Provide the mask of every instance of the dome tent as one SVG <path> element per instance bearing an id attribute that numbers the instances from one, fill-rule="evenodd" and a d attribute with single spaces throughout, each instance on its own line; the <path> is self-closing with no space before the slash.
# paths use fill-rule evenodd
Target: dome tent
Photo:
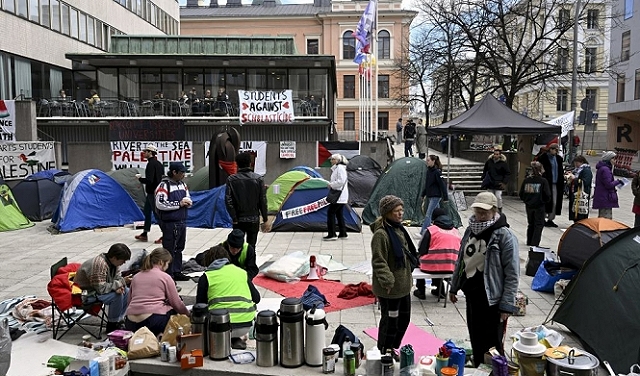
<path id="1" fill-rule="evenodd" d="M 373 159 L 368 156 L 360 155 L 350 159 L 347 168 L 349 199 L 349 203 L 354 207 L 364 207 L 368 201 L 375 185 L 382 172 L 381 166 Z"/>

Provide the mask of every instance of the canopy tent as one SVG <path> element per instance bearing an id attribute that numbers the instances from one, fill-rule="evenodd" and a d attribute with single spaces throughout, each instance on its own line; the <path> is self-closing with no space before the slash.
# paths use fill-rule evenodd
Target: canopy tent
<path id="1" fill-rule="evenodd" d="M 489 94 L 482 99 L 472 107 L 457 117 L 447 122 L 437 126 L 428 128 L 428 133 L 433 135 L 460 134 L 487 135 L 513 135 L 517 134 L 522 135 L 535 135 L 545 133 L 552 133 L 561 134 L 562 126 L 544 123 L 527 117 L 511 109 Z"/>

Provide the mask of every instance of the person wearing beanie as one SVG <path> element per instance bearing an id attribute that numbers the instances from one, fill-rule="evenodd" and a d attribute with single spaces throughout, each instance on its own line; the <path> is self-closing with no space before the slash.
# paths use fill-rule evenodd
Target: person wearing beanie
<path id="1" fill-rule="evenodd" d="M 481 188 L 486 189 L 495 195 L 498 201 L 498 210 L 502 211 L 502 192 L 506 189 L 510 174 L 510 170 L 508 166 L 506 156 L 502 152 L 502 145 L 495 145 L 493 152 L 488 158 L 483 168 Z"/>
<path id="2" fill-rule="evenodd" d="M 459 232 L 455 227 L 450 217 L 440 208 L 436 208 L 432 214 L 433 222 L 424 233 L 418 247 L 418 251 L 420 258 L 420 269 L 425 272 L 431 274 L 449 274 L 453 272 L 460 247 L 461 237 Z M 413 295 L 422 300 L 426 299 L 426 283 L 424 279 L 416 279 L 416 290 L 414 290 Z M 431 294 L 445 299 L 441 278 L 432 278 L 431 286 L 436 288 L 431 290 Z"/>
<path id="3" fill-rule="evenodd" d="M 328 241 L 347 238 L 346 227 L 344 216 L 344 207 L 348 202 L 349 197 L 348 184 L 348 177 L 346 167 L 348 163 L 347 159 L 342 154 L 333 154 L 330 159 L 332 171 L 328 189 L 341 192 L 336 202 L 329 203 L 327 218 L 328 235 L 322 239 Z M 335 227 L 336 223 L 337 217 L 338 233 L 337 237 Z"/>
<path id="4" fill-rule="evenodd" d="M 157 160 L 157 150 L 156 146 L 152 144 L 148 144 L 143 151 L 143 155 L 147 162 L 145 170 L 145 175 L 143 178 L 140 174 L 136 174 L 136 177 L 140 183 L 145 185 L 145 190 L 146 196 L 143 211 L 145 219 L 144 223 L 143 232 L 139 235 L 135 236 L 135 239 L 145 242 L 148 241 L 148 233 L 151 228 L 151 218 L 155 204 L 155 191 L 161 180 L 164 174 L 164 166 Z"/>
<path id="5" fill-rule="evenodd" d="M 249 280 L 253 280 L 259 271 L 256 261 L 256 252 L 254 247 L 243 239 L 245 235 L 240 229 L 234 229 L 228 236 L 226 241 L 220 244 L 229 254 L 228 258 L 231 263 L 246 271 Z"/>
<path id="6" fill-rule="evenodd" d="M 539 246 L 545 222 L 545 204 L 551 200 L 551 193 L 548 181 L 542 177 L 544 170 L 540 162 L 534 161 L 531 163 L 532 173 L 524 179 L 519 191 L 519 197 L 525 204 L 525 208 L 527 216 L 527 236 L 526 245 L 531 246 Z"/>
<path id="7" fill-rule="evenodd" d="M 504 355 L 503 341 L 506 330 L 508 317 L 517 310 L 515 303 L 520 271 L 520 262 L 518 244 L 518 239 L 510 229 L 504 213 L 498 213 L 496 196 L 489 192 L 480 192 L 471 206 L 473 213 L 469 219 L 469 224 L 463 236 L 459 253 L 452 279 L 449 299 L 454 305 L 458 302 L 457 294 L 459 290 L 463 290 L 466 300 L 466 316 L 473 354 L 484 354 L 492 347 L 496 348 L 500 354 Z M 483 362 L 483 356 L 474 356 L 473 361 L 476 368 Z"/>
<path id="8" fill-rule="evenodd" d="M 590 166 L 586 158 L 581 155 L 579 155 L 574 158 L 573 163 L 574 169 L 566 175 L 567 181 L 569 185 L 569 220 L 576 222 L 582 219 L 588 218 L 589 214 L 589 206 L 593 176 Z"/>
<path id="9" fill-rule="evenodd" d="M 409 235 L 402 223 L 404 212 L 404 205 L 401 198 L 391 195 L 386 195 L 379 202 L 379 216 L 370 226 L 373 236 L 371 241 L 372 263 L 372 290 L 379 302 L 381 314 L 378 331 L 377 347 L 383 354 L 389 351 L 395 352 L 400 348 L 401 342 L 410 322 L 411 310 L 411 302 L 410 295 L 413 283 L 412 272 L 415 266 L 413 262 L 417 261 L 417 252 Z"/>
<path id="10" fill-rule="evenodd" d="M 623 184 L 622 180 L 618 179 L 614 179 L 612 160 L 616 157 L 616 153 L 611 151 L 605 151 L 602 156 L 602 160 L 596 164 L 596 171 L 595 188 L 593 198 L 593 209 L 598 209 L 598 217 L 612 219 L 612 208 L 619 208 L 617 191 L 617 187 Z"/>
<path id="11" fill-rule="evenodd" d="M 537 161 L 541 163 L 543 168 L 543 177 L 548 181 L 551 192 L 551 200 L 545 204 L 545 212 L 548 220 L 545 223 L 545 227 L 558 227 L 554 220 L 556 216 L 561 214 L 564 191 L 564 181 L 563 158 L 558 155 L 559 146 L 557 143 L 553 143 L 548 146 L 548 151 L 539 156 Z"/>

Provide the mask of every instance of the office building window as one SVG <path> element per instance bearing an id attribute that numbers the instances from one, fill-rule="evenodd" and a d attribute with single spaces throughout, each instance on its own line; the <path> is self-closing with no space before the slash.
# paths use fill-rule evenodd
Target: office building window
<path id="1" fill-rule="evenodd" d="M 376 53 L 379 59 L 390 59 L 390 34 L 387 30 L 383 30 L 378 33 L 378 41 L 377 45 L 378 49 Z"/>
<path id="2" fill-rule="evenodd" d="M 41 24 L 46 27 L 51 27 L 50 11 L 49 0 L 40 0 L 40 4 Z"/>
<path id="3" fill-rule="evenodd" d="M 14 13 L 15 11 L 15 5 L 14 0 L 4 0 L 3 2 L 2 0 L 2 5 L 3 9 L 9 12 Z"/>
<path id="4" fill-rule="evenodd" d="M 69 35 L 70 31 L 70 18 L 69 20 L 70 15 L 69 14 L 70 10 L 68 5 L 61 3 L 61 26 L 62 24 L 61 30 L 63 34 L 68 35 Z"/>
<path id="5" fill-rule="evenodd" d="M 624 102 L 625 100 L 625 75 L 623 74 L 619 74 L 617 78 L 616 98 L 616 102 Z"/>
<path id="6" fill-rule="evenodd" d="M 319 39 L 307 39 L 307 54 L 319 54 Z"/>
<path id="7" fill-rule="evenodd" d="M 585 73 L 592 73 L 596 71 L 597 67 L 597 60 L 596 56 L 597 52 L 597 48 L 593 47 L 590 47 L 585 49 L 585 65 L 584 69 Z"/>
<path id="8" fill-rule="evenodd" d="M 344 89 L 343 92 L 343 98 L 355 98 L 355 75 L 344 75 L 343 78 Z"/>
<path id="9" fill-rule="evenodd" d="M 344 32 L 342 37 L 343 41 L 342 46 L 343 44 L 343 59 L 355 59 L 355 38 L 351 29 Z"/>
<path id="10" fill-rule="evenodd" d="M 355 131 L 355 112 L 345 112 L 344 114 L 343 125 L 343 129 L 346 131 Z"/>
<path id="11" fill-rule="evenodd" d="M 59 32 L 61 31 L 60 16 L 60 5 L 59 0 L 50 0 L 51 20 L 51 29 Z"/>
<path id="12" fill-rule="evenodd" d="M 558 111 L 567 111 L 568 94 L 568 90 L 566 89 L 559 89 L 557 90 L 556 109 Z"/>
<path id="13" fill-rule="evenodd" d="M 95 43 L 95 29 L 94 18 L 89 16 L 87 16 L 87 41 L 89 44 L 94 45 Z"/>
<path id="14" fill-rule="evenodd" d="M 389 75 L 379 75 L 378 78 L 378 98 L 389 98 Z"/>
<path id="15" fill-rule="evenodd" d="M 28 5 L 27 0 L 18 0 L 16 1 L 17 5 L 17 15 L 22 17 L 27 18 L 28 14 Z"/>
<path id="16" fill-rule="evenodd" d="M 86 16 L 83 12 L 79 12 L 79 39 L 82 41 L 86 42 L 87 40 L 87 31 L 86 20 Z"/>
<path id="17" fill-rule="evenodd" d="M 78 38 L 79 34 L 78 23 L 78 12 L 75 8 L 70 8 L 69 14 L 70 28 L 70 36 L 76 38 Z"/>
<path id="18" fill-rule="evenodd" d="M 635 77 L 634 96 L 634 100 L 636 100 L 640 99 L 640 69 L 636 69 L 635 73 Z"/>
<path id="19" fill-rule="evenodd" d="M 599 12 L 597 9 L 589 9 L 587 12 L 587 29 L 596 29 L 598 28 L 598 24 Z"/>
<path id="20" fill-rule="evenodd" d="M 29 0 L 29 20 L 39 23 L 39 1 L 37 0 Z"/>
<path id="21" fill-rule="evenodd" d="M 624 18 L 625 20 L 631 18 L 633 15 L 633 10 L 634 0 L 624 0 Z"/>
<path id="22" fill-rule="evenodd" d="M 378 118 L 377 116 L 378 124 L 378 130 L 380 131 L 385 130 L 389 131 L 389 112 L 378 112 Z"/>
<path id="23" fill-rule="evenodd" d="M 569 49 L 567 48 L 559 48 L 558 51 L 557 64 L 557 68 L 558 72 L 563 73 L 565 73 L 569 71 Z"/>
<path id="24" fill-rule="evenodd" d="M 558 15 L 558 24 L 566 28 L 570 26 L 571 24 L 571 17 L 570 10 L 568 9 L 560 9 Z"/>
<path id="25" fill-rule="evenodd" d="M 621 61 L 628 61 L 630 57 L 630 31 L 626 31 L 622 33 L 621 50 L 621 58 L 620 56 Z"/>

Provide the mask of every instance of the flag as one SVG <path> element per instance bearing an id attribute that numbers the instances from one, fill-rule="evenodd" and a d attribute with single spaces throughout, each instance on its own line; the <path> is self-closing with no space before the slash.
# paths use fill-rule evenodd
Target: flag
<path id="1" fill-rule="evenodd" d="M 370 54 L 370 47 L 373 33 L 376 28 L 377 0 L 370 0 L 356 28 L 356 30 L 353 34 L 356 40 L 356 53 L 353 61 L 358 64 L 360 64 L 366 60 L 366 55 Z"/>
<path id="2" fill-rule="evenodd" d="M 347 142 L 333 141 L 317 141 L 317 166 L 322 167 L 331 167 L 330 157 L 334 154 L 340 154 L 344 156 L 348 159 L 350 159 L 355 156 L 360 155 L 360 142 L 356 141 Z"/>
<path id="3" fill-rule="evenodd" d="M 562 127 L 561 138 L 568 135 L 569 131 L 574 129 L 574 120 L 575 112 L 571 111 L 559 117 L 553 119 L 546 122 L 547 124 L 558 125 Z"/>

